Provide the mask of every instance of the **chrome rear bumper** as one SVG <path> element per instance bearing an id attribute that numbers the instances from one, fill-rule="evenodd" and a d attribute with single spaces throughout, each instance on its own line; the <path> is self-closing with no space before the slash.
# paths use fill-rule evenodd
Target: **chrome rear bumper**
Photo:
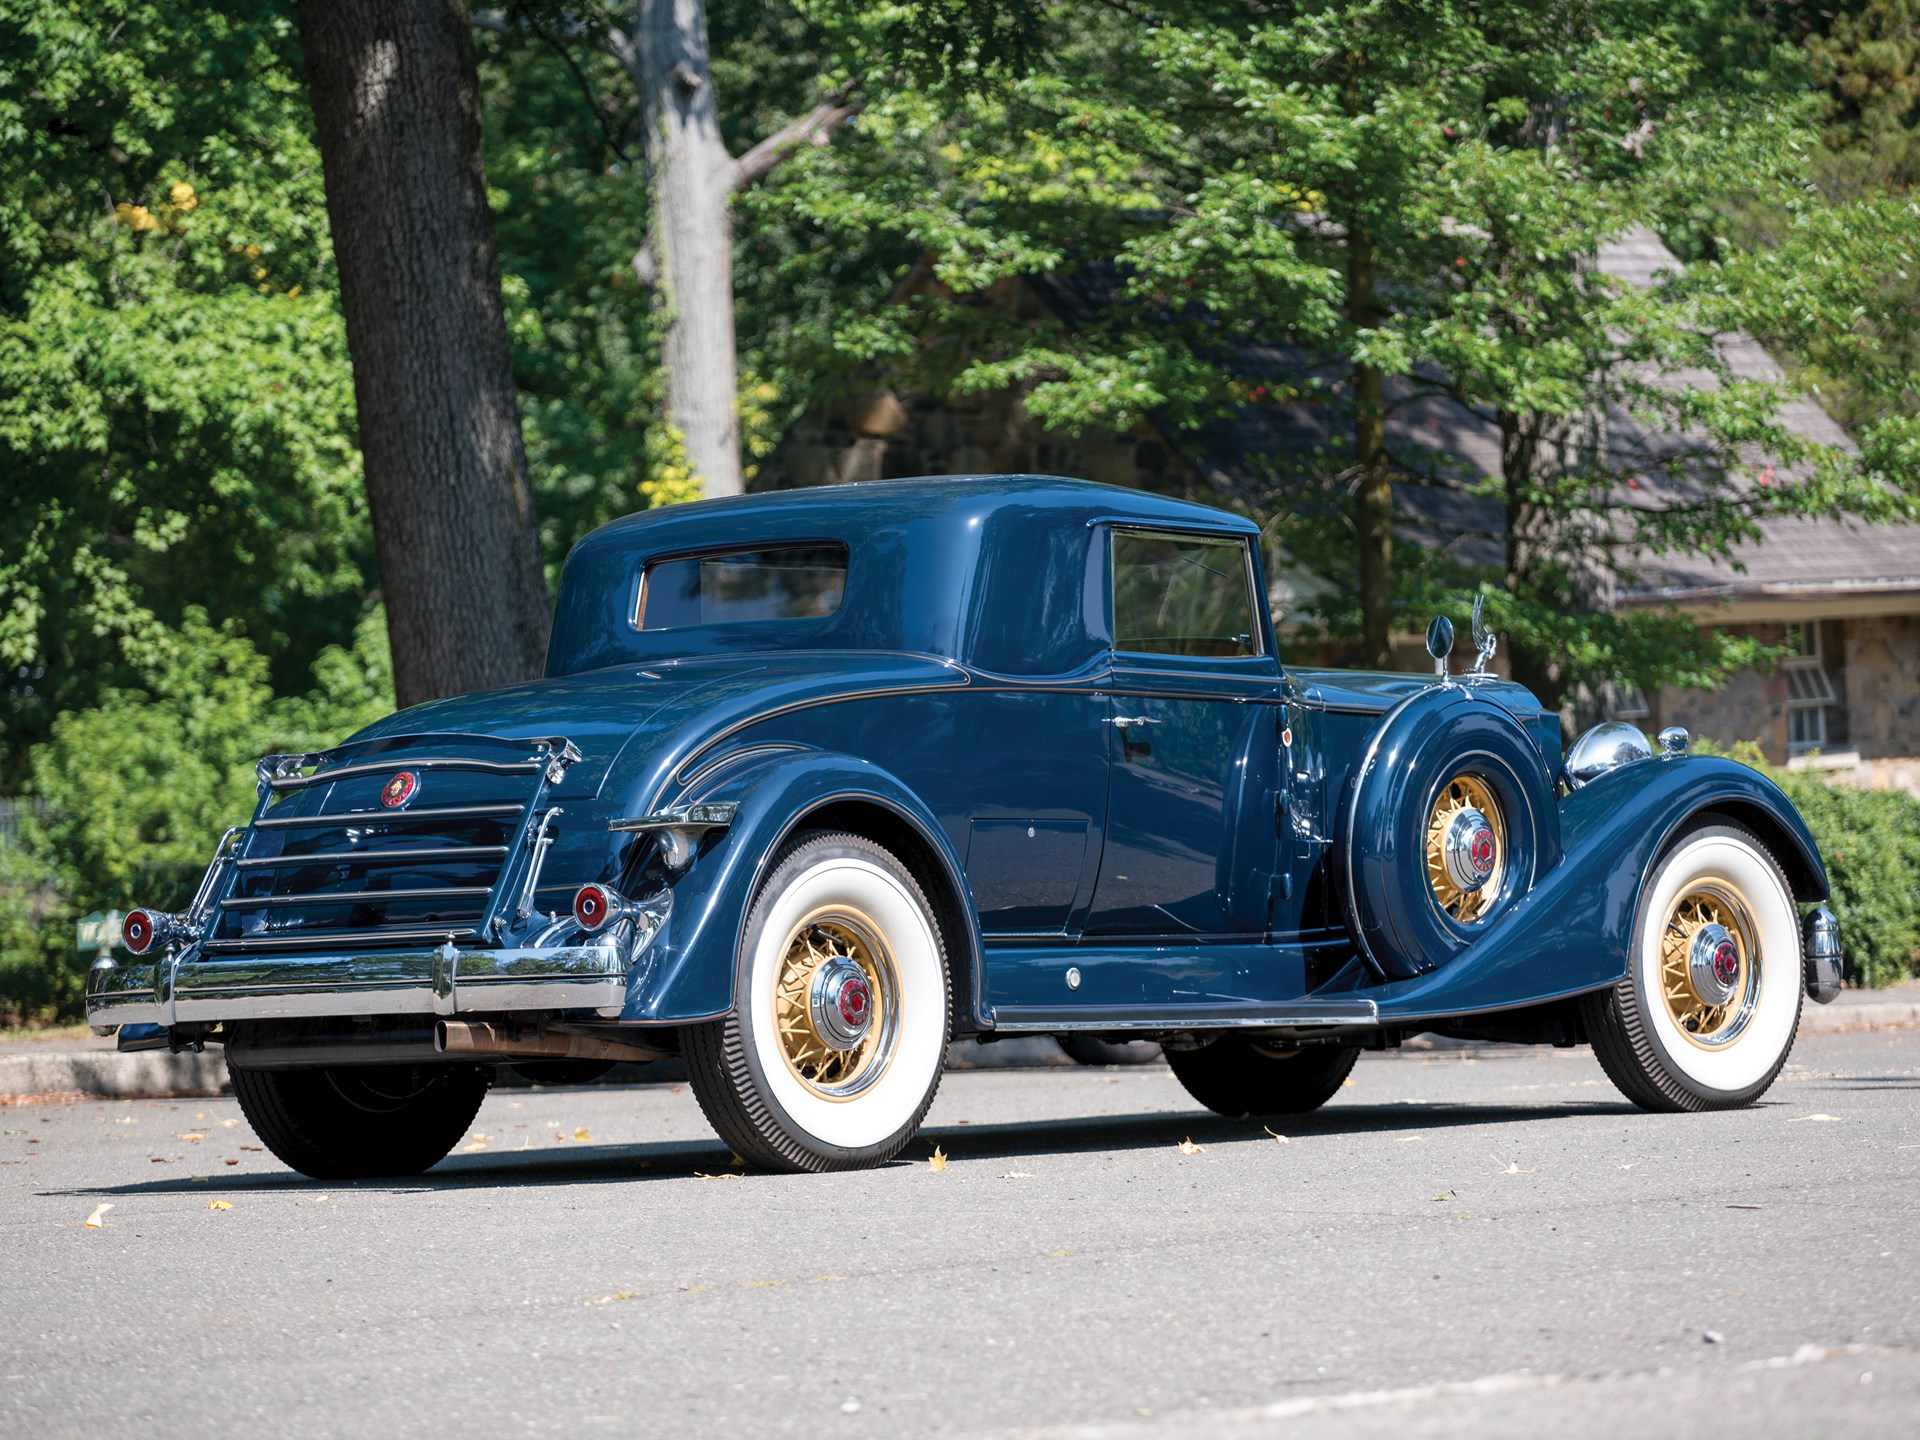
<path id="1" fill-rule="evenodd" d="M 611 935 L 592 945 L 459 950 L 450 942 L 430 950 L 306 954 L 204 955 L 196 945 L 162 957 L 102 957 L 88 973 L 86 1006 L 89 1024 L 102 1033 L 126 1024 L 180 1025 L 232 1021 L 399 1015 L 452 1015 L 465 1012 L 590 1011 L 602 1018 L 615 1018 L 622 1012 L 635 945 L 625 938 Z"/>

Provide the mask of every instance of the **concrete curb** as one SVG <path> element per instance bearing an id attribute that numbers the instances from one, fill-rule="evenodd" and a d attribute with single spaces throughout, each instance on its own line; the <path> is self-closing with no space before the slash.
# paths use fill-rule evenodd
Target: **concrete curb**
<path id="1" fill-rule="evenodd" d="M 174 1096 L 216 1096 L 229 1090 L 224 1056 L 216 1046 L 201 1053 L 136 1052 L 124 1054 L 105 1048 L 73 1049 L 49 1047 L 42 1052 L 36 1043 L 0 1055 L 0 1103 L 21 1103 L 32 1098 L 79 1095 L 106 1098 L 150 1098 Z M 1920 1027 L 1920 1002 L 1874 1002 L 1803 1007 L 1801 1027 L 1802 1034 L 1839 1033 Z M 1049 1037 L 1030 1036 L 981 1045 L 957 1044 L 950 1051 L 949 1065 L 952 1071 L 1059 1067 L 1072 1064 Z"/>
<path id="2" fill-rule="evenodd" d="M 20 1103 L 39 1097 L 155 1098 L 218 1095 L 230 1092 L 224 1054 L 217 1045 L 198 1053 L 173 1054 L 163 1050 L 121 1053 L 109 1048 L 69 1048 L 49 1042 L 30 1042 L 11 1053 L 0 1052 L 0 1103 Z M 1023 1037 L 986 1045 L 962 1044 L 951 1047 L 949 1065 L 952 1070 L 1021 1069 L 1072 1064 L 1049 1037 Z M 684 1082 L 684 1073 L 674 1061 L 672 1073 L 661 1072 L 659 1083 Z"/>

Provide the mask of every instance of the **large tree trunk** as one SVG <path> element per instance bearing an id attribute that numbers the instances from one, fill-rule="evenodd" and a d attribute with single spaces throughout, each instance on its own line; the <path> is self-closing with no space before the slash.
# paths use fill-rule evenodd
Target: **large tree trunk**
<path id="1" fill-rule="evenodd" d="M 1576 503 L 1579 477 L 1591 473 L 1604 436 L 1599 414 L 1566 417 L 1501 410 L 1497 416 L 1502 442 L 1502 466 L 1505 495 L 1508 592 L 1537 610 L 1571 614 L 1596 614 L 1612 608 L 1614 583 L 1604 548 L 1605 518 L 1588 505 Z M 1515 642 L 1509 653 L 1512 677 L 1532 691 L 1548 710 L 1559 711 L 1580 701 L 1579 682 L 1563 656 Z"/>
<path id="2" fill-rule="evenodd" d="M 708 497 L 743 491 L 736 403 L 736 367 L 729 198 L 736 186 L 737 168 L 721 137 L 710 73 L 704 0 L 637 0 L 633 40 L 638 53 L 662 286 L 670 317 L 662 348 L 668 380 L 667 421 L 678 431 L 690 467 Z"/>
<path id="3" fill-rule="evenodd" d="M 540 672 L 550 618 L 503 309 L 499 264 L 486 197 L 475 55 L 462 0 L 300 0 L 299 26 L 323 162 L 329 215 L 354 374 L 361 447 L 392 649 L 397 697 L 402 705 L 527 678 Z"/>
<path id="4" fill-rule="evenodd" d="M 1390 637 L 1392 613 L 1392 491 L 1385 444 L 1384 376 L 1377 366 L 1357 363 L 1354 370 L 1355 421 L 1354 456 L 1358 475 L 1357 532 L 1362 622 L 1363 665 L 1377 669 L 1391 669 L 1393 660 Z M 1348 269 L 1347 314 L 1355 329 L 1373 328 L 1378 318 L 1374 251 L 1371 238 L 1362 225 L 1349 226 L 1347 247 Z"/>

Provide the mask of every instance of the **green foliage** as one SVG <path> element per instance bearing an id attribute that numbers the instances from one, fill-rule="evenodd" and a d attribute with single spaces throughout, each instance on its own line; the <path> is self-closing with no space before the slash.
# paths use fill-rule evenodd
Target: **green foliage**
<path id="1" fill-rule="evenodd" d="M 1740 194 L 1788 191 L 1801 167 L 1811 98 L 1789 46 L 1726 3 L 1499 4 L 1460 8 L 1378 0 L 1256 9 L 1189 0 L 1148 9 L 1041 6 L 1046 42 L 1022 72 L 958 95 L 886 84 L 885 27 L 867 11 L 823 4 L 808 7 L 872 97 L 852 137 L 791 162 L 762 202 L 853 242 L 894 234 L 930 271 L 905 304 L 847 312 L 831 332 L 841 362 L 936 390 L 1021 389 L 1029 415 L 1054 429 L 1127 429 L 1145 420 L 1193 434 L 1250 406 L 1308 404 L 1327 416 L 1337 443 L 1314 453 L 1249 457 L 1266 477 L 1230 499 L 1271 524 L 1272 539 L 1330 581 L 1305 617 L 1335 640 L 1358 633 L 1354 376 L 1364 367 L 1502 428 L 1511 461 L 1491 482 L 1464 481 L 1433 454 L 1390 455 L 1397 485 L 1473 489 L 1507 509 L 1552 517 L 1545 558 L 1514 556 L 1505 574 L 1406 544 L 1395 550 L 1395 612 L 1421 614 L 1475 589 L 1502 589 L 1500 622 L 1560 695 L 1605 680 L 1714 683 L 1754 650 L 1663 612 L 1612 613 L 1581 595 L 1580 574 L 1603 568 L 1628 581 L 1645 559 L 1674 551 L 1725 556 L 1769 514 L 1905 514 L 1920 465 L 1886 447 L 1859 460 L 1811 443 L 1783 423 L 1787 388 L 1736 377 L 1721 333 L 1748 313 L 1727 298 L 1744 273 L 1631 290 L 1588 263 L 1597 245 L 1632 225 L 1703 226 Z M 1608 410 L 1697 443 L 1634 461 L 1553 441 Z M 1064 273 L 1097 299 L 1071 322 L 997 303 L 1023 276 Z M 1620 504 L 1631 487 L 1685 497 L 1666 507 Z M 1762 453 L 1797 483 L 1759 484 Z"/>
<path id="2" fill-rule="evenodd" d="M 45 820 L 26 824 L 23 845 L 0 875 L 0 1012 L 74 1015 L 85 962 L 73 951 L 74 920 L 82 914 L 143 904 L 174 910 L 186 905 L 223 829 L 246 820 L 255 800 L 254 762 L 265 753 L 323 748 L 393 709 L 383 614 L 376 610 L 360 623 L 352 650 L 330 646 L 315 663 L 316 689 L 301 696 L 276 698 L 268 682 L 268 664 L 236 625 L 213 626 L 202 611 L 189 608 L 151 691 L 111 690 L 90 708 L 58 717 L 49 740 L 33 750 L 32 790 L 47 802 Z"/>
<path id="3" fill-rule="evenodd" d="M 1849 982 L 1871 986 L 1891 985 L 1920 974 L 1920 801 L 1899 790 L 1867 790 L 1843 783 L 1830 783 L 1814 770 L 1786 771 L 1770 766 L 1755 746 L 1743 742 L 1725 753 L 1767 774 L 1787 794 L 1809 826 L 1825 862 L 1832 888 L 1832 907 L 1840 922 Z M 1696 745 L 1712 754 L 1715 747 Z"/>
<path id="4" fill-rule="evenodd" d="M 0 707 L 0 775 L 17 782 L 28 746 L 66 709 L 90 705 L 112 688 L 144 684 L 164 665 L 189 605 L 241 625 L 283 688 L 298 688 L 319 650 L 347 633 L 366 603 L 367 538 L 343 328 L 334 301 L 323 195 L 290 13 L 270 0 L 231 0 L 187 12 L 146 0 L 4 0 L 0 5 L 0 473 L 0 661 L 9 673 Z"/>

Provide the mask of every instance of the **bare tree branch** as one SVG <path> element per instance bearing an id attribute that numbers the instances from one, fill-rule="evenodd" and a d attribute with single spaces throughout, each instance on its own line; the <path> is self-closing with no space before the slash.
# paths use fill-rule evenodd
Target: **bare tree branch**
<path id="1" fill-rule="evenodd" d="M 738 193 L 760 183 L 780 164 L 805 145 L 824 146 L 830 142 L 833 133 L 850 121 L 860 110 L 861 104 L 849 90 L 817 106 L 805 116 L 759 142 L 737 159 L 732 189 Z"/>

